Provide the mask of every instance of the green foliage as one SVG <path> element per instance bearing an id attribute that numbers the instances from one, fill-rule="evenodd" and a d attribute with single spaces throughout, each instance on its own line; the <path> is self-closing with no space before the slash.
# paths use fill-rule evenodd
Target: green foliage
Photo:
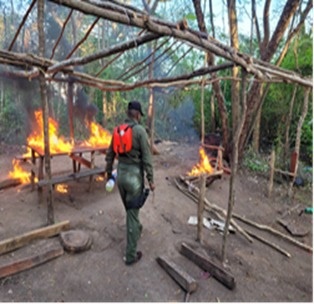
<path id="1" fill-rule="evenodd" d="M 252 149 L 249 149 L 245 152 L 243 162 L 244 167 L 245 167 L 250 170 L 257 173 L 266 173 L 268 170 L 269 165 L 268 164 L 267 159 L 263 158 L 260 154 L 255 153 Z"/>
<path id="2" fill-rule="evenodd" d="M 4 141 L 10 143 L 17 143 L 25 136 L 23 128 L 23 120 L 25 120 L 25 118 L 21 109 L 16 109 L 15 105 L 11 102 L 5 105 L 5 106 L 0 113 L 0 141 Z"/>
<path id="3" fill-rule="evenodd" d="M 288 124 L 291 124 L 289 137 L 290 139 L 290 148 L 294 148 L 298 122 L 302 111 L 304 99 L 304 91 L 300 86 L 297 90 L 292 113 L 292 120 L 288 122 L 288 117 L 291 100 L 293 95 L 294 85 L 288 84 L 272 84 L 269 90 L 264 103 L 262 111 L 261 134 L 262 141 L 266 145 L 273 143 L 278 147 L 284 145 L 285 136 L 285 132 Z M 300 37 L 295 39 L 289 49 L 285 58 L 281 66 L 286 69 L 293 70 L 304 75 L 312 75 L 312 33 L 308 34 L 303 33 Z M 310 94 L 309 101 L 309 109 L 302 128 L 301 145 L 300 154 L 301 158 L 311 164 L 313 153 L 313 144 L 312 111 L 313 107 L 312 94 Z"/>

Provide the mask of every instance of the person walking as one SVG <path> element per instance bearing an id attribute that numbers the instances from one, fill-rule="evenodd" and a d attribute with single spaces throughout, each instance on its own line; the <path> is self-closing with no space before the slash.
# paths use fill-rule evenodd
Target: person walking
<path id="1" fill-rule="evenodd" d="M 144 188 L 144 172 L 151 191 L 155 191 L 151 152 L 147 134 L 143 126 L 140 125 L 141 116 L 144 116 L 141 105 L 138 101 L 132 101 L 128 103 L 127 116 L 125 123 L 115 128 L 112 137 L 111 142 L 106 154 L 106 171 L 107 180 L 112 177 L 113 164 L 116 156 L 118 160 L 117 173 L 117 184 L 122 201 L 126 211 L 126 219 L 127 239 L 125 261 L 125 265 L 131 265 L 139 261 L 142 256 L 142 252 L 137 250 L 137 243 L 141 235 L 143 227 L 139 218 L 139 211 L 147 198 L 149 190 Z"/>

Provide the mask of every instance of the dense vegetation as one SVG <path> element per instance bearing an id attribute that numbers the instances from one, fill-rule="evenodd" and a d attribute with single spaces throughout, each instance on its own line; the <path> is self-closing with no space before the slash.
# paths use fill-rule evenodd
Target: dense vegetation
<path id="1" fill-rule="evenodd" d="M 112 79 L 132 82 L 147 78 L 150 72 L 155 78 L 185 74 L 204 66 L 204 54 L 195 48 L 170 38 L 159 39 L 157 46 L 154 42 L 124 53 L 110 64 L 114 56 L 85 65 L 78 70 L 97 75 L 104 79 Z M 200 131 L 200 112 L 201 90 L 199 83 L 194 85 L 160 88 L 153 89 L 155 109 L 155 134 L 157 138 L 176 140 L 199 141 Z M 289 124 L 289 148 L 293 149 L 298 121 L 302 110 L 304 92 L 302 88 L 288 83 L 276 83 L 268 85 L 267 92 L 262 108 L 260 135 L 260 151 L 268 152 L 274 146 L 280 156 L 286 143 L 286 129 Z M 31 128 L 30 118 L 34 110 L 40 106 L 38 81 L 11 77 L 5 68 L 1 66 L 0 99 L 0 142 L 23 144 Z M 141 100 L 147 110 L 150 91 L 146 88 L 138 88 L 131 91 L 105 92 L 89 87 L 79 87 L 75 98 L 78 106 L 76 126 L 77 137 L 84 137 L 84 125 L 81 113 L 85 111 L 91 104 L 98 109 L 95 119 L 110 130 L 119 121 L 123 120 L 126 105 L 129 100 L 136 99 Z M 280 66 L 306 76 L 312 77 L 312 20 L 307 19 L 301 30 L 294 38 Z M 71 57 L 76 57 L 85 55 L 121 42 L 137 33 L 138 29 L 128 27 L 101 19 L 88 38 Z M 0 0 L 0 30 L 4 35 L 0 42 L 0 48 L 7 50 L 27 8 L 32 1 L 8 1 Z M 54 60 L 64 59 L 71 51 L 77 42 L 84 37 L 86 31 L 96 18 L 74 11 L 53 57 Z M 152 14 L 160 18 L 174 22 L 183 18 L 187 20 L 190 27 L 198 31 L 197 20 L 191 1 L 167 1 L 153 1 L 156 6 Z M 63 23 L 69 14 L 69 10 L 55 5 L 47 1 L 45 20 L 46 44 L 46 56 L 50 58 L 56 41 L 59 36 Z M 65 84 L 51 82 L 49 89 L 50 114 L 59 122 L 61 132 L 68 136 L 66 95 L 67 89 Z M 202 1 L 205 20 L 210 33 L 225 44 L 230 44 L 229 39 L 227 8 L 223 1 L 218 1 L 219 5 L 214 7 L 214 29 L 210 21 L 210 14 L 207 1 Z M 29 53 L 37 53 L 36 5 L 35 5 L 12 50 Z M 211 85 L 207 85 L 204 90 L 205 114 L 205 133 L 219 132 L 222 124 L 218 108 L 213 101 L 213 89 Z M 312 92 L 311 93 L 309 109 L 302 128 L 301 147 L 301 158 L 308 163 L 312 163 L 313 143 Z M 239 29 L 240 51 L 260 58 L 257 37 L 244 29 L 250 25 L 244 19 L 250 19 L 250 13 L 238 17 Z M 228 116 L 229 128 L 232 128 L 232 91 L 230 77 L 232 71 L 219 71 L 216 76 L 222 78 L 220 84 Z M 248 12 L 250 8 L 250 1 L 236 1 L 237 9 Z M 284 5 L 276 2 L 272 8 L 272 18 L 276 20 L 276 14 L 283 10 Z M 143 1 L 124 1 L 143 10 Z M 272 60 L 274 64 L 286 42 L 282 40 L 276 55 Z M 290 106 L 294 90 L 296 90 L 292 108 L 292 116 L 289 117 Z M 129 70 L 136 62 L 143 63 Z M 300 12 L 295 14 L 295 19 L 300 18 Z M 157 48 L 162 43 L 164 48 Z M 154 56 L 147 57 L 154 51 Z M 107 69 L 100 70 L 107 64 Z M 149 70 L 153 61 L 153 69 Z"/>

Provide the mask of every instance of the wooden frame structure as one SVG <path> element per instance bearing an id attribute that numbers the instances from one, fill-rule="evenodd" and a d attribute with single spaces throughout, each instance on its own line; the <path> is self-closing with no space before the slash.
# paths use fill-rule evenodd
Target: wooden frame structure
<path id="1" fill-rule="evenodd" d="M 246 73 L 256 76 L 254 81 L 265 82 L 282 82 L 295 83 L 308 88 L 313 88 L 313 80 L 254 58 L 216 40 L 205 33 L 190 29 L 185 19 L 174 24 L 149 15 L 133 7 L 116 1 L 78 0 L 33 0 L 26 12 L 7 51 L 0 48 L 0 65 L 15 68 L 10 70 L 3 71 L 0 76 L 24 77 L 30 80 L 38 78 L 40 82 L 43 116 L 45 147 L 44 151 L 45 167 L 49 188 L 48 209 L 48 223 L 52 224 L 54 220 L 51 193 L 52 189 L 50 161 L 50 153 L 48 135 L 48 118 L 47 81 L 65 82 L 69 84 L 68 97 L 70 132 L 72 140 L 74 135 L 72 118 L 73 108 L 73 82 L 97 88 L 103 91 L 128 91 L 140 87 L 150 88 L 188 85 L 193 83 L 203 84 L 209 81 L 197 77 L 238 66 Z M 99 74 L 124 52 L 142 45 L 166 37 L 171 37 L 176 40 L 181 41 L 193 47 L 225 59 L 224 63 L 195 70 L 191 73 L 167 78 L 152 78 L 131 83 L 125 81 L 99 78 Z M 140 29 L 139 34 L 134 38 L 88 55 L 83 57 L 72 58 L 71 56 L 74 52 L 87 38 L 99 19 L 104 19 Z M 76 10 L 95 17 L 85 35 L 62 61 L 57 61 L 52 59 L 73 11 Z M 69 13 L 63 24 L 60 34 L 54 45 L 50 58 L 45 58 L 45 34 L 43 29 L 45 4 L 49 2 L 64 6 L 69 8 Z M 34 8 L 37 3 L 39 43 L 38 55 L 11 51 L 30 13 Z M 81 66 L 114 55 L 115 57 L 98 71 L 97 76 L 73 70 L 77 66 Z M 212 81 L 220 81 L 219 77 Z"/>

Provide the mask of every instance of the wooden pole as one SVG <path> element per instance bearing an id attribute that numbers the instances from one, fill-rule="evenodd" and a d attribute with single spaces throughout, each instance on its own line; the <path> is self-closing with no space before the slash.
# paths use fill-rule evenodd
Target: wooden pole
<path id="1" fill-rule="evenodd" d="M 42 108 L 43 116 L 44 136 L 45 164 L 45 168 L 46 174 L 49 180 L 51 179 L 51 169 L 50 156 L 49 133 L 48 123 L 49 117 L 49 108 L 47 94 L 47 90 L 45 78 L 45 74 L 43 70 L 40 70 L 39 83 L 40 81 L 40 89 Z M 44 22 L 44 0 L 38 0 L 38 20 L 37 20 L 39 40 L 39 54 L 41 57 L 45 57 L 45 45 Z M 48 224 L 54 224 L 54 217 L 53 202 L 52 193 L 53 189 L 50 183 L 48 187 L 47 208 L 47 220 Z"/>
<path id="2" fill-rule="evenodd" d="M 293 192 L 293 187 L 297 173 L 298 167 L 298 161 L 300 149 L 300 144 L 301 138 L 302 128 L 308 109 L 309 98 L 310 88 L 305 88 L 304 93 L 304 99 L 302 112 L 298 122 L 295 147 L 295 152 L 296 152 L 298 156 L 296 160 L 294 175 L 290 183 L 288 191 L 288 195 L 291 199 Z"/>
<path id="3" fill-rule="evenodd" d="M 74 142 L 74 132 L 73 115 L 73 81 L 69 80 L 68 87 L 68 109 L 69 127 L 71 143 L 73 144 Z"/>
<path id="4" fill-rule="evenodd" d="M 246 96 L 247 77 L 247 73 L 245 69 L 242 69 L 242 83 L 241 98 L 240 98 L 242 106 L 242 115 L 241 119 L 238 124 L 235 134 L 234 139 L 232 146 L 232 167 L 230 181 L 229 192 L 228 209 L 225 224 L 223 236 L 222 253 L 221 258 L 224 263 L 226 254 L 226 244 L 227 236 L 229 229 L 229 225 L 231 220 L 234 203 L 235 197 L 234 183 L 236 176 L 237 172 L 238 160 L 238 145 L 240 137 L 243 127 L 245 119 L 247 107 Z"/>
<path id="5" fill-rule="evenodd" d="M 268 197 L 270 197 L 272 192 L 273 187 L 273 183 L 275 168 L 275 150 L 272 150 L 270 158 L 270 175 L 268 189 Z"/>
<path id="6" fill-rule="evenodd" d="M 198 205 L 198 213 L 197 232 L 197 242 L 198 240 L 201 244 L 202 242 L 202 235 L 203 221 L 204 205 L 204 201 L 206 186 L 206 175 L 204 174 L 202 174 L 200 180 L 200 189 Z"/>

